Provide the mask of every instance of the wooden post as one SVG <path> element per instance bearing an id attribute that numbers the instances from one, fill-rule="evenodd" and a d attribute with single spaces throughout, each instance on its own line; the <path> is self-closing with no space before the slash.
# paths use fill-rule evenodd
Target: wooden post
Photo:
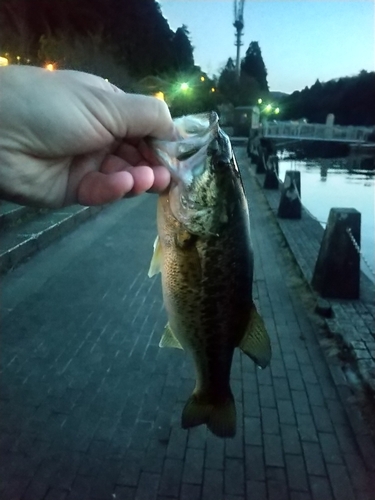
<path id="1" fill-rule="evenodd" d="M 270 155 L 267 162 L 266 167 L 266 172 L 263 187 L 265 189 L 279 189 L 279 182 L 278 173 L 279 169 L 278 164 L 278 159 L 277 155 Z"/>
<path id="2" fill-rule="evenodd" d="M 301 219 L 301 190 L 300 171 L 289 171 L 291 170 L 287 171 L 286 170 L 284 183 L 282 189 L 280 201 L 278 211 L 278 217 L 282 218 Z"/>
<path id="3" fill-rule="evenodd" d="M 359 249 L 356 248 L 355 243 L 360 247 L 360 237 L 361 215 L 356 209 L 350 208 L 332 208 L 330 212 L 313 275 L 312 282 L 313 288 L 326 298 L 350 299 L 359 299 L 360 277 L 360 258 Z"/>
<path id="4" fill-rule="evenodd" d="M 266 165 L 265 161 L 264 150 L 262 147 L 259 147 L 258 150 L 258 156 L 256 162 L 256 173 L 259 174 L 264 174 L 266 171 L 265 165 Z"/>

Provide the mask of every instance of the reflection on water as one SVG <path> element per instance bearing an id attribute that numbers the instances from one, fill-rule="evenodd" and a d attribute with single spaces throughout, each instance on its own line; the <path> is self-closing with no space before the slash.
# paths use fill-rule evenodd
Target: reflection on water
<path id="1" fill-rule="evenodd" d="M 367 166 L 374 165 L 374 158 L 364 162 L 362 157 L 353 156 L 345 158 L 306 160 L 292 160 L 288 158 L 288 154 L 285 150 L 279 156 L 279 166 L 280 178 L 284 180 L 286 170 L 299 170 L 301 174 L 301 196 L 303 204 L 324 226 L 331 208 L 335 207 L 356 208 L 361 214 L 361 242 L 362 254 L 375 271 L 375 169 Z M 375 281 L 374 277 L 369 271 L 361 259 L 362 270 Z"/>

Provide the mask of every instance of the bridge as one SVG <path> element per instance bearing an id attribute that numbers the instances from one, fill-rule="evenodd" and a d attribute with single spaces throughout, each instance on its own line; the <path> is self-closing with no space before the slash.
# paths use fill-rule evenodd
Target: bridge
<path id="1" fill-rule="evenodd" d="M 325 124 L 313 124 L 301 122 L 294 122 L 290 121 L 286 122 L 278 121 L 273 122 L 264 122 L 260 127 L 261 135 L 267 138 L 276 139 L 312 140 L 341 142 L 346 143 L 361 144 L 369 142 L 368 137 L 374 133 L 374 128 L 369 127 L 349 126 L 344 126 Z"/>

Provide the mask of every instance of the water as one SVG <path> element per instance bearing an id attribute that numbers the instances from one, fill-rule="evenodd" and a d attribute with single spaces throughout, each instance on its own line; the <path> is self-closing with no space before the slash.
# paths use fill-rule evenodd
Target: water
<path id="1" fill-rule="evenodd" d="M 361 251 L 364 259 L 361 259 L 361 268 L 374 282 L 375 260 L 375 171 L 360 168 L 358 159 L 351 158 L 308 160 L 303 161 L 286 159 L 282 153 L 279 157 L 279 177 L 284 181 L 286 170 L 297 170 L 301 172 L 301 198 L 304 205 L 321 223 L 324 228 L 328 217 L 330 209 L 334 207 L 355 208 L 361 213 Z M 365 263 L 364 258 L 371 265 L 372 273 Z"/>

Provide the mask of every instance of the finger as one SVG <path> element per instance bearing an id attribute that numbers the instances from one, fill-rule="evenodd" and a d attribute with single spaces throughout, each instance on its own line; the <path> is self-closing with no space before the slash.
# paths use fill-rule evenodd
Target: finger
<path id="1" fill-rule="evenodd" d="M 151 146 L 144 140 L 140 140 L 137 146 L 141 156 L 146 159 L 149 164 L 152 165 L 160 165 L 160 161 L 158 160 L 156 155 Z"/>
<path id="2" fill-rule="evenodd" d="M 77 200 L 79 204 L 90 206 L 105 204 L 119 199 L 123 197 L 132 190 L 134 183 L 134 178 L 129 172 L 123 171 L 107 175 L 100 172 L 90 172 L 83 177 L 77 189 Z"/>
<path id="3" fill-rule="evenodd" d="M 151 189 L 154 183 L 155 178 L 154 173 L 152 168 L 148 166 L 140 166 L 138 167 L 128 167 L 126 171 L 133 176 L 134 185 L 129 193 L 131 195 L 138 195 L 147 191 Z"/>
<path id="4" fill-rule="evenodd" d="M 118 157 L 117 155 L 108 155 L 104 160 L 100 168 L 100 171 L 105 174 L 109 174 L 126 170 L 127 168 L 131 166 L 131 164 L 123 159 Z"/>
<path id="5" fill-rule="evenodd" d="M 173 139 L 175 134 L 174 131 L 175 129 L 168 107 L 164 101 L 150 96 L 124 94 L 125 117 L 128 116 L 127 125 L 127 136 L 132 137 L 143 137 L 150 136 L 162 139 Z M 121 102 L 121 94 L 116 94 Z"/>
<path id="6" fill-rule="evenodd" d="M 159 166 L 155 166 L 157 167 L 153 167 L 154 178 L 154 182 L 152 186 L 148 191 L 148 192 L 155 193 L 160 193 L 164 191 L 169 185 L 171 181 L 171 177 L 169 172 L 165 167 Z"/>
<path id="7" fill-rule="evenodd" d="M 101 167 L 101 172 L 108 175 L 117 172 L 125 171 L 130 173 L 133 177 L 135 184 L 132 189 L 132 194 L 138 194 L 145 191 L 156 193 L 160 193 L 166 189 L 170 183 L 171 178 L 170 174 L 166 168 L 162 166 L 154 166 L 150 167 L 146 164 L 134 166 L 130 165 L 129 163 L 113 155 L 109 155 L 104 161 Z M 152 177 L 149 172 L 151 168 L 154 176 Z M 146 167 L 145 169 L 141 170 L 141 167 Z M 149 185 L 151 181 L 153 184 Z"/>
<path id="8" fill-rule="evenodd" d="M 123 142 L 117 149 L 116 151 L 116 155 L 121 158 L 123 159 L 131 165 L 136 165 L 140 163 L 140 162 L 145 160 L 141 153 L 136 146 L 133 145 L 128 143 Z"/>
<path id="9" fill-rule="evenodd" d="M 175 136 L 175 128 L 168 108 L 165 102 L 153 97 L 134 94 L 127 94 L 121 91 L 115 92 L 98 88 L 91 88 L 91 94 L 92 98 L 85 103 L 90 109 L 93 116 L 100 117 L 100 122 L 111 134 L 114 138 L 140 138 L 148 136 L 163 139 L 173 139 Z"/>
<path id="10" fill-rule="evenodd" d="M 62 78 L 65 85 L 69 84 L 69 80 L 73 85 L 80 84 L 89 85 L 93 87 L 97 87 L 108 91 L 117 92 L 122 92 L 119 88 L 114 85 L 107 80 L 99 76 L 92 74 L 84 72 L 73 70 L 54 70 L 53 75 L 57 78 Z M 47 70 L 42 69 L 43 72 Z"/>

